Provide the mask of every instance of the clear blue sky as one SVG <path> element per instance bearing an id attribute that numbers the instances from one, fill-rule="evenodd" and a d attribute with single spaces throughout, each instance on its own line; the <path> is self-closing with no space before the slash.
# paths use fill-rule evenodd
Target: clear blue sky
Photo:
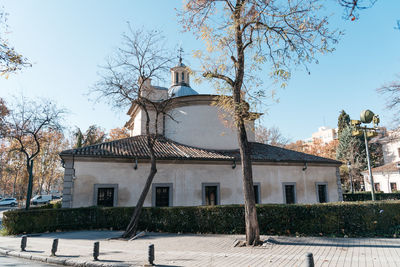
<path id="1" fill-rule="evenodd" d="M 128 119 L 124 112 L 117 112 L 105 104 L 89 101 L 88 90 L 98 79 L 97 73 L 106 56 L 110 54 L 120 43 L 122 33 L 127 30 L 127 21 L 135 28 L 160 29 L 167 38 L 171 47 L 175 47 L 181 44 L 186 53 L 185 62 L 195 68 L 198 62 L 190 56 L 191 51 L 204 48 L 202 43 L 194 38 L 191 33 L 182 33 L 176 17 L 175 8 L 179 9 L 183 5 L 181 0 L 156 1 L 152 0 L 141 1 L 121 0 L 87 0 L 83 1 L 71 0 L 58 1 L 48 0 L 0 0 L 0 4 L 9 14 L 10 33 L 6 36 L 19 52 L 25 55 L 33 63 L 33 67 L 13 75 L 7 80 L 0 78 L 0 97 L 7 99 L 22 92 L 27 97 L 45 97 L 53 99 L 71 112 L 66 118 L 66 124 L 71 127 L 78 126 L 85 130 L 90 124 L 96 124 L 108 130 L 112 128 L 123 126 Z M 379 0 L 373 8 L 360 12 L 360 19 L 353 22 L 342 18 L 342 9 L 336 5 L 337 0 L 332 0 L 329 9 L 333 14 L 331 26 L 346 31 L 333 54 L 318 57 L 320 64 L 309 66 L 311 75 L 300 69 L 295 71 L 287 88 L 278 90 L 279 103 L 270 104 L 261 123 L 267 127 L 276 126 L 280 128 L 284 135 L 294 140 L 307 138 L 322 125 L 335 127 L 340 110 L 344 109 L 353 118 L 358 118 L 361 110 L 368 108 L 381 116 L 382 125 L 391 126 L 392 114 L 384 109 L 384 99 L 374 91 L 383 84 L 396 79 L 395 74 L 400 73 L 400 31 L 393 29 L 400 18 L 400 0 Z M 214 93 L 214 89 L 205 84 L 197 85 L 192 83 L 192 87 L 200 93 Z"/>

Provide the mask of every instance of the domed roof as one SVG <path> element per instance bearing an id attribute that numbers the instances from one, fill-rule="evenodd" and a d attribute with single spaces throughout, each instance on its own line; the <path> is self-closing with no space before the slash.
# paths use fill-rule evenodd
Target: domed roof
<path id="1" fill-rule="evenodd" d="M 178 97 L 190 95 L 198 95 L 198 91 L 197 93 L 195 90 L 188 86 L 184 85 L 175 85 L 171 87 L 170 88 L 168 91 L 169 97 Z"/>

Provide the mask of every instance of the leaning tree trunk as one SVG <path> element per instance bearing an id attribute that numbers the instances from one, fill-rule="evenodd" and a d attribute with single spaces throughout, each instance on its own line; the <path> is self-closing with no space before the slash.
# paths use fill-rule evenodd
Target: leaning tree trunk
<path id="1" fill-rule="evenodd" d="M 156 165 L 156 161 L 153 148 L 150 148 L 151 152 L 152 150 L 151 157 L 151 169 L 149 174 L 144 188 L 138 201 L 133 214 L 131 218 L 130 222 L 122 236 L 124 238 L 129 238 L 135 236 L 137 231 L 138 227 L 139 220 L 145 199 L 148 193 L 154 177 L 155 176 L 157 172 Z"/>
<path id="2" fill-rule="evenodd" d="M 135 236 L 138 228 L 139 220 L 145 199 L 148 193 L 153 180 L 157 172 L 156 163 L 156 158 L 154 148 L 155 139 L 152 139 L 150 132 L 150 117 L 147 109 L 145 105 L 141 105 L 142 108 L 146 115 L 146 133 L 147 145 L 149 149 L 150 159 L 151 165 L 150 172 L 147 178 L 146 183 L 141 194 L 136 206 L 134 212 L 128 225 L 125 231 L 122 236 L 124 238 L 129 238 Z M 156 133 L 154 138 L 157 138 L 157 131 L 156 129 Z M 157 129 L 157 123 L 155 128 Z"/>

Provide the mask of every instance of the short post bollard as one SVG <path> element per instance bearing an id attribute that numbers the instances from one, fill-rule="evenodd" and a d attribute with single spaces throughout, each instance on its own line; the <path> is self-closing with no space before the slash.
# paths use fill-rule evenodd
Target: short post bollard
<path id="1" fill-rule="evenodd" d="M 313 254 L 311 253 L 307 253 L 306 256 L 306 262 L 305 266 L 308 267 L 314 267 L 314 263 Z"/>
<path id="2" fill-rule="evenodd" d="M 27 240 L 27 236 L 25 235 L 23 235 L 21 239 L 21 251 L 26 251 Z"/>
<path id="3" fill-rule="evenodd" d="M 154 244 L 150 244 L 148 248 L 148 262 L 150 265 L 154 265 L 154 258 L 155 260 L 154 251 Z"/>
<path id="4" fill-rule="evenodd" d="M 99 242 L 94 242 L 93 255 L 94 260 L 97 261 L 99 256 Z"/>
<path id="5" fill-rule="evenodd" d="M 51 251 L 51 256 L 56 256 L 56 254 L 58 247 L 58 243 L 59 239 L 53 239 L 53 241 Z"/>

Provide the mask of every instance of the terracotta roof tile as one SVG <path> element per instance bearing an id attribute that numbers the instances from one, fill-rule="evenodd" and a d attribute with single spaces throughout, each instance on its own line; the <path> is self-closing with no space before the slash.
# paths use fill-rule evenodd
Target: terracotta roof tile
<path id="1" fill-rule="evenodd" d="M 399 172 L 399 168 L 397 167 L 400 162 L 394 162 L 390 163 L 377 167 L 371 169 L 373 173 L 382 172 Z M 363 173 L 368 174 L 368 171 L 363 171 Z"/>
<path id="2" fill-rule="evenodd" d="M 149 159 L 149 151 L 146 140 L 146 136 L 142 135 L 127 138 L 74 149 L 66 150 L 61 152 L 59 156 L 92 157 L 126 158 Z M 240 160 L 240 154 L 239 150 L 215 150 L 198 148 L 185 145 L 170 140 L 160 136 L 155 142 L 154 148 L 157 159 L 165 160 L 170 159 L 203 160 Z M 329 159 L 307 154 L 273 146 L 259 143 L 250 143 L 253 161 L 268 162 L 299 162 L 324 163 L 340 165 L 341 162 Z"/>

